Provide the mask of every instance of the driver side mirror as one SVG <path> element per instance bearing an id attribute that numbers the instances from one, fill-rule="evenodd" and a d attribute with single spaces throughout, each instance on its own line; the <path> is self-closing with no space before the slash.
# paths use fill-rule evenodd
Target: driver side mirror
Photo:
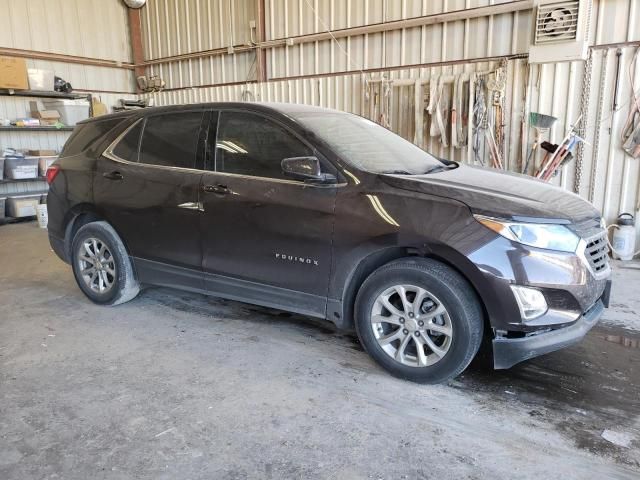
<path id="1" fill-rule="evenodd" d="M 311 156 L 305 157 L 293 157 L 283 159 L 281 163 L 282 170 L 285 175 L 294 179 L 305 181 L 312 183 L 335 183 L 336 179 L 334 175 L 326 173 L 322 173 L 320 162 L 317 157 Z"/>

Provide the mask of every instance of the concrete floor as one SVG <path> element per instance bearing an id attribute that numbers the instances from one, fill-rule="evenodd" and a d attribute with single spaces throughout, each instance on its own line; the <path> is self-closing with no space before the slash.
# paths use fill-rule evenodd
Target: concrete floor
<path id="1" fill-rule="evenodd" d="M 49 251 L 46 233 L 31 223 L 0 226 L 0 479 L 62 478 L 67 479 L 187 479 L 301 478 L 364 479 L 559 478 L 640 479 L 640 332 L 613 323 L 634 325 L 640 311 L 640 270 L 617 268 L 612 310 L 580 345 L 520 365 L 508 371 L 492 372 L 476 364 L 450 385 L 422 386 L 391 378 L 371 361 L 352 336 L 335 333 L 322 323 L 295 315 L 166 289 L 148 289 L 130 303 L 114 308 L 96 307 L 83 296 L 75 284 L 70 269 Z"/>

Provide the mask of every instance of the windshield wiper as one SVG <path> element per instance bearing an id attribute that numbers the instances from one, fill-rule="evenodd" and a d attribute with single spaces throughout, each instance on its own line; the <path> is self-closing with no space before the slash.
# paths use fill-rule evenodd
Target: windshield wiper
<path id="1" fill-rule="evenodd" d="M 405 175 L 411 175 L 413 174 L 409 172 L 404 170 L 392 170 L 388 171 L 384 171 L 380 173 L 384 174 L 388 174 Z"/>
<path id="2" fill-rule="evenodd" d="M 453 163 L 452 164 L 435 166 L 427 170 L 424 174 L 428 174 L 435 173 L 445 170 L 453 169 L 457 167 L 457 164 Z"/>

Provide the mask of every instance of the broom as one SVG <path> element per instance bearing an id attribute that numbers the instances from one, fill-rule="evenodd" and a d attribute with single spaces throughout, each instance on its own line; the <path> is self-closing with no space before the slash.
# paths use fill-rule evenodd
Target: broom
<path id="1" fill-rule="evenodd" d="M 523 169 L 521 173 L 526 174 L 528 170 L 530 162 L 539 144 L 543 134 L 549 131 L 549 130 L 557 120 L 557 118 L 552 116 L 534 112 L 530 112 L 529 119 L 530 126 L 536 130 L 536 136 L 535 141 L 530 151 Z"/>

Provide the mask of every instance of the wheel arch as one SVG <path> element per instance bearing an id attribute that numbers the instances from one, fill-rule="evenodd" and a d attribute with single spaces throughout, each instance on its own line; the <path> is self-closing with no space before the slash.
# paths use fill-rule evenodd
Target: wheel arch
<path id="1" fill-rule="evenodd" d="M 128 254 L 129 249 L 125 240 L 111 223 L 99 211 L 94 205 L 86 203 L 77 205 L 68 211 L 64 220 L 64 230 L 65 234 L 64 241 L 64 252 L 67 263 L 71 263 L 71 251 L 74 237 L 77 231 L 83 226 L 89 223 L 99 221 L 106 221 L 115 230 L 125 247 Z"/>
<path id="2" fill-rule="evenodd" d="M 432 247 L 424 245 L 420 247 L 410 246 L 390 247 L 374 252 L 360 260 L 345 283 L 341 304 L 339 308 L 328 309 L 330 314 L 334 309 L 332 320 L 340 329 L 354 329 L 354 315 L 356 295 L 366 278 L 379 268 L 394 261 L 409 257 L 428 258 L 440 262 L 455 271 L 465 279 L 472 288 L 480 303 L 483 313 L 485 332 L 491 332 L 490 316 L 482 286 L 482 274 L 474 264 L 463 255 L 448 246 Z"/>

